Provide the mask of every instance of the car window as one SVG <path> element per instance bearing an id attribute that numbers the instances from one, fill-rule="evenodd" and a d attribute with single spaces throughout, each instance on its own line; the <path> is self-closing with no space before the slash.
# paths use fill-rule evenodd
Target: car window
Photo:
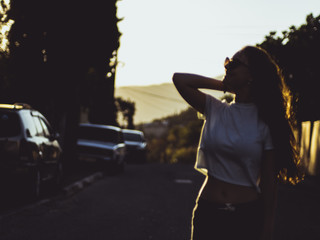
<path id="1" fill-rule="evenodd" d="M 44 133 L 44 134 L 46 137 L 50 137 L 51 135 L 51 133 L 49 127 L 45 121 L 41 118 L 38 119 L 40 120 Z"/>
<path id="2" fill-rule="evenodd" d="M 126 141 L 130 141 L 143 142 L 144 140 L 144 139 L 141 134 L 132 133 L 126 132 L 124 132 L 124 138 Z"/>
<path id="3" fill-rule="evenodd" d="M 83 139 L 93 140 L 107 142 L 118 143 L 119 141 L 119 136 L 118 132 L 110 129 L 106 129 L 102 128 L 91 127 L 81 126 L 79 129 L 78 134 L 78 138 Z"/>
<path id="4" fill-rule="evenodd" d="M 33 118 L 37 131 L 37 136 L 42 136 L 46 135 L 44 133 L 44 131 L 41 124 L 40 120 L 38 116 L 33 116 Z"/>
<path id="5" fill-rule="evenodd" d="M 19 116 L 16 113 L 3 111 L 1 112 L 0 113 L 0 137 L 11 137 L 19 135 L 21 132 L 21 125 Z"/>
<path id="6" fill-rule="evenodd" d="M 31 136 L 36 136 L 37 134 L 37 130 L 31 114 L 31 112 L 24 112 L 22 115 L 23 123 L 24 121 L 25 128 L 29 130 Z"/>

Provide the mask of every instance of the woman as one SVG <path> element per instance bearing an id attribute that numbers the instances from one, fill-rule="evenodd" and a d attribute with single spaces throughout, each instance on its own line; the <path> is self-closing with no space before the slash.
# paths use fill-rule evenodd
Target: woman
<path id="1" fill-rule="evenodd" d="M 281 180 L 294 183 L 299 181 L 301 176 L 298 170 L 299 163 L 297 150 L 292 130 L 293 120 L 293 115 L 291 114 L 290 93 L 283 80 L 278 67 L 265 50 L 256 47 L 246 46 L 235 54 L 231 59 L 225 58 L 225 76 L 223 81 L 193 74 L 175 73 L 173 77 L 173 81 L 181 96 L 194 108 L 205 116 L 206 120 L 202 131 L 195 168 L 207 175 L 199 193 L 193 215 L 192 234 L 191 238 L 195 240 L 216 239 L 272 239 L 276 206 L 277 180 Z M 235 102 L 230 104 L 224 103 L 215 98 L 200 91 L 201 88 L 211 89 L 230 92 L 235 94 Z"/>

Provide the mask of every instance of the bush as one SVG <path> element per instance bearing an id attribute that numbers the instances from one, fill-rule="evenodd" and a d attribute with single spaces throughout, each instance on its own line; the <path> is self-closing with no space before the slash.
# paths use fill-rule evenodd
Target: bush
<path id="1" fill-rule="evenodd" d="M 191 163 L 189 164 L 195 163 L 197 149 L 198 148 L 194 146 L 190 146 L 188 147 L 184 147 L 176 149 L 172 154 L 170 159 L 170 163 Z"/>
<path id="2" fill-rule="evenodd" d="M 149 162 L 174 163 L 193 163 L 195 162 L 197 146 L 198 144 L 202 126 L 203 121 L 197 118 L 197 113 L 194 109 L 190 108 L 177 115 L 170 116 L 161 120 L 156 121 L 164 121 L 168 123 L 168 128 L 166 134 L 160 137 L 149 136 L 148 141 L 148 153 L 147 157 Z"/>

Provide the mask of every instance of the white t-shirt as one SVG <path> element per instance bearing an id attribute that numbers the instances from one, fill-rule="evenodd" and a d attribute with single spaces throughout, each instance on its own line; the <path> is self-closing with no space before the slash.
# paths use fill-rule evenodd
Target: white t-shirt
<path id="1" fill-rule="evenodd" d="M 262 161 L 262 154 L 264 150 L 272 150 L 273 146 L 269 128 L 258 116 L 257 107 L 252 103 L 235 103 L 229 104 L 221 101 L 215 98 L 210 95 L 206 95 L 206 103 L 204 116 L 206 120 L 202 129 L 195 168 L 201 172 L 209 175 L 226 182 L 239 185 L 253 187 L 260 193 L 259 185 Z"/>

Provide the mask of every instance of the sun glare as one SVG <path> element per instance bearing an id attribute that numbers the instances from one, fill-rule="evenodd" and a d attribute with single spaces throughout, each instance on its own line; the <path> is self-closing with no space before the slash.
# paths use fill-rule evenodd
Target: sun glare
<path id="1" fill-rule="evenodd" d="M 0 12 L 3 17 L 1 18 L 0 27 L 0 51 L 3 52 L 9 52 L 9 50 L 8 45 L 9 47 L 8 35 L 12 26 L 14 22 L 15 21 L 11 20 L 6 21 L 6 19 L 7 15 L 6 15 L 10 8 L 10 0 L 4 0 L 2 5 L 1 3 L 0 6 Z"/>

